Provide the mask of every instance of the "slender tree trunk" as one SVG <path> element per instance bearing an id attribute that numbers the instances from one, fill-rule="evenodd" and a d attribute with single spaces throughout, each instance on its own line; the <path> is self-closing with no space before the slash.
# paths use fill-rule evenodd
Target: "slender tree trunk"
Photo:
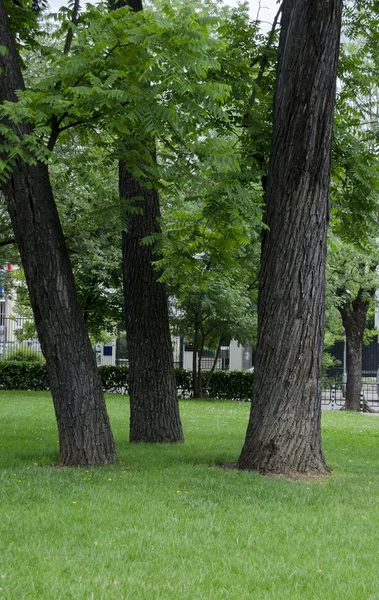
<path id="1" fill-rule="evenodd" d="M 329 193 L 332 128 L 342 1 L 284 0 L 275 98 L 272 149 L 265 197 L 266 203 L 265 221 L 268 227 L 263 236 L 258 311 L 258 338 L 251 414 L 245 442 L 239 461 L 239 468 L 282 474 L 324 474 L 328 472 L 321 446 L 320 424 L 321 408 L 321 367 L 324 321 L 324 288 L 327 226 L 329 214 Z"/>
<path id="2" fill-rule="evenodd" d="M 347 367 L 347 379 L 346 386 L 345 407 L 347 410 L 360 411 L 360 396 L 362 388 L 362 351 L 364 332 L 366 327 L 367 317 L 370 301 L 364 298 L 364 292 L 361 288 L 353 302 L 347 301 L 338 307 L 340 312 L 345 330 L 347 349 L 346 357 Z M 369 295 L 375 295 L 375 290 L 371 290 Z"/>
<path id="3" fill-rule="evenodd" d="M 202 398 L 204 397 L 204 391 L 202 383 L 202 361 L 204 350 L 205 340 L 203 332 L 202 327 L 200 328 L 201 334 L 201 343 L 198 350 L 198 354 L 197 359 L 198 363 L 197 368 L 197 385 L 198 395 L 195 397 Z"/>
<path id="4" fill-rule="evenodd" d="M 221 349 L 222 343 L 223 338 L 221 337 L 219 341 L 214 360 L 212 366 L 207 375 L 204 392 L 206 396 L 208 394 L 208 390 L 213 374 L 215 370 L 220 353 Z"/>
<path id="5" fill-rule="evenodd" d="M 199 388 L 199 382 L 197 373 L 198 373 L 197 367 L 199 339 L 200 321 L 201 309 L 198 309 L 195 319 L 194 326 L 193 350 L 192 363 L 192 368 L 193 390 L 193 397 L 198 398 L 200 393 Z"/>
<path id="6" fill-rule="evenodd" d="M 123 162 L 120 162 L 120 194 L 122 199 L 129 199 L 139 196 L 142 200 L 137 204 L 144 211 L 140 214 L 127 215 L 128 226 L 122 237 L 123 247 L 124 295 L 129 364 L 130 424 L 130 440 L 134 442 L 183 442 L 183 435 L 180 418 L 169 321 L 167 298 L 164 285 L 158 281 L 159 275 L 154 268 L 152 262 L 156 257 L 153 246 L 141 244 L 141 239 L 159 231 L 159 198 L 156 190 L 145 187 L 127 172 Z"/>
<path id="7" fill-rule="evenodd" d="M 41 163 L 31 166 L 18 160 L 6 183 L 2 185 L 23 265 L 38 334 L 46 361 L 57 421 L 60 447 L 60 465 L 71 466 L 110 463 L 116 461 L 116 452 L 108 418 L 101 384 L 77 295 L 68 254 L 51 188 L 47 166 Z M 7 56 L 0 56 L 0 102 L 17 100 L 15 91 L 24 87 L 19 61 L 8 26 L 4 4 L 0 1 L 0 45 L 7 47 Z M 15 130 L 20 136 L 31 131 L 27 125 L 19 124 Z"/>

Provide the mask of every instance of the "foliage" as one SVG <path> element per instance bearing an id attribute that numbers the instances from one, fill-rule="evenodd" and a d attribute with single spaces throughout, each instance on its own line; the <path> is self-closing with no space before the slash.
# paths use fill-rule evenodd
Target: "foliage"
<path id="1" fill-rule="evenodd" d="M 328 313 L 327 324 L 330 332 L 334 333 L 337 339 L 341 339 L 343 332 L 340 319 L 336 317 L 336 313 L 332 316 L 334 311 L 339 309 L 344 304 L 348 305 L 352 311 L 357 298 L 368 303 L 367 326 L 364 339 L 365 343 L 369 343 L 378 332 L 374 327 L 374 315 L 376 306 L 375 291 L 379 286 L 378 274 L 376 270 L 378 264 L 377 245 L 374 239 L 370 248 L 367 240 L 365 244 L 366 250 L 360 252 L 357 248 L 342 241 L 332 234 L 330 239 L 327 269 L 327 287 L 328 291 L 327 300 Z"/>
<path id="2" fill-rule="evenodd" d="M 120 393 L 127 394 L 129 386 L 129 372 L 128 367 L 124 367 L 110 366 L 100 366 L 99 371 L 104 391 L 108 393 Z"/>
<path id="3" fill-rule="evenodd" d="M 54 192 L 69 252 L 81 304 L 89 333 L 93 342 L 101 341 L 105 334 L 114 336 L 123 321 L 123 309 L 121 263 L 121 223 L 115 206 L 118 206 L 117 174 L 115 162 L 109 159 L 101 149 L 92 144 L 86 147 L 80 147 L 78 138 L 71 134 L 71 144 L 57 146 L 50 169 Z"/>
<path id="4" fill-rule="evenodd" d="M 2 360 L 0 363 L 0 389 L 7 390 L 48 390 L 49 386 L 46 365 L 36 360 L 32 361 L 8 360 Z"/>
<path id="5" fill-rule="evenodd" d="M 346 36 L 341 46 L 339 66 L 339 83 L 336 101 L 331 192 L 332 200 L 332 230 L 344 241 L 365 250 L 367 239 L 369 247 L 374 237 L 378 237 L 379 173 L 378 103 L 379 95 L 377 80 L 378 58 L 376 33 L 374 24 L 377 18 L 377 9 L 372 2 L 360 2 L 346 2 L 344 27 Z"/>

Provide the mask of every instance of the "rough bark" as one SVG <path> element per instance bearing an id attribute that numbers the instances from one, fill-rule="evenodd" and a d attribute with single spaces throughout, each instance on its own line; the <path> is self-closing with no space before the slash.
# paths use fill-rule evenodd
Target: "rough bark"
<path id="1" fill-rule="evenodd" d="M 138 181 L 128 172 L 123 161 L 119 163 L 119 185 L 121 202 L 139 196 L 138 207 L 143 210 L 141 214 L 125 213 L 124 217 L 128 224 L 127 231 L 123 232 L 122 239 L 125 316 L 129 357 L 130 433 L 130 442 L 168 442 L 172 443 L 184 441 L 182 426 L 180 421 L 168 309 L 168 302 L 164 284 L 158 282 L 159 276 L 152 264 L 158 257 L 151 245 L 141 245 L 142 238 L 160 232 L 159 220 L 160 216 L 159 194 L 148 182 Z M 110 0 L 111 11 L 128 5 L 135 13 L 144 9 L 141 0 Z M 152 148 L 152 156 L 156 152 Z"/>
<path id="2" fill-rule="evenodd" d="M 57 421 L 60 449 L 60 465 L 73 466 L 110 463 L 116 461 L 116 452 L 105 405 L 101 384 L 77 295 L 68 254 L 51 188 L 47 166 L 41 163 L 32 166 L 18 160 L 7 182 L 2 185 L 20 254 L 28 287 L 37 330 L 47 366 Z M 7 23 L 6 13 L 2 0 L 0 0 L 0 45 L 7 47 L 7 57 L 0 57 L 0 102 L 17 100 L 15 90 L 25 88 L 17 54 Z M 28 125 L 19 124 L 16 132 L 22 136 L 30 131 Z"/>
<path id="3" fill-rule="evenodd" d="M 368 299 L 364 297 L 364 290 L 360 289 L 356 297 L 352 302 L 347 301 L 340 305 L 338 308 L 341 315 L 345 331 L 347 347 L 346 356 L 347 378 L 346 385 L 345 406 L 346 410 L 360 411 L 360 396 L 362 388 L 362 349 L 364 333 L 366 327 L 367 315 L 370 303 Z M 371 290 L 369 295 L 375 295 L 375 290 Z"/>
<path id="4" fill-rule="evenodd" d="M 127 214 L 128 228 L 122 234 L 123 250 L 124 293 L 126 326 L 129 358 L 130 430 L 130 440 L 134 442 L 183 442 L 183 435 L 179 412 L 168 311 L 168 306 L 165 286 L 158 281 L 159 275 L 153 266 L 152 261 L 157 258 L 152 245 L 141 245 L 141 238 L 159 232 L 159 197 L 156 190 L 144 187 L 142 183 L 134 179 L 121 161 L 120 166 L 120 195 L 124 200 L 138 196 L 142 199 L 137 204 L 144 211 L 140 214 Z"/>
<path id="5" fill-rule="evenodd" d="M 338 0 L 326 0 L 320 3 L 309 0 L 284 0 L 274 108 L 274 123 L 270 164 L 265 194 L 266 208 L 265 222 L 269 228 L 263 234 L 258 310 L 258 337 L 252 405 L 245 443 L 238 464 L 239 468 L 281 474 L 324 474 L 328 472 L 321 445 L 320 425 L 321 407 L 321 365 L 323 341 L 326 239 L 329 210 L 329 193 L 332 127 L 342 2 Z"/>

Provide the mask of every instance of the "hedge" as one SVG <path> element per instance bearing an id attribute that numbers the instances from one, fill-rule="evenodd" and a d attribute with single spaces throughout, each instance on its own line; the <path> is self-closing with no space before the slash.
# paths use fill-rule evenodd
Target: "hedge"
<path id="1" fill-rule="evenodd" d="M 46 365 L 37 361 L 10 361 L 4 360 L 0 362 L 0 389 L 7 390 L 49 390 L 49 383 L 47 374 Z"/>
<path id="2" fill-rule="evenodd" d="M 48 390 L 49 386 L 46 365 L 36 362 L 19 362 L 2 360 L 0 364 L 0 389 L 7 390 Z M 215 371 L 210 382 L 208 393 L 209 398 L 224 399 L 230 399 L 240 401 L 249 401 L 251 397 L 254 374 L 250 372 L 234 371 Z M 100 366 L 99 371 L 103 386 L 104 392 L 127 394 L 128 390 L 128 367 Z M 192 393 L 192 372 L 176 368 L 176 378 L 179 398 L 190 398 Z M 204 372 L 204 378 L 208 375 Z"/>

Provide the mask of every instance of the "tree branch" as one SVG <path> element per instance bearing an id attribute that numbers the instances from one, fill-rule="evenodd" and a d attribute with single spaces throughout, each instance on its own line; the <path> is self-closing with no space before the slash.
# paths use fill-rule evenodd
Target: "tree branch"
<path id="1" fill-rule="evenodd" d="M 17 243 L 15 242 L 17 241 L 13 238 L 9 238 L 9 239 L 1 241 L 0 242 L 0 247 L 3 247 L 9 245 Z"/>
<path id="2" fill-rule="evenodd" d="M 70 50 L 73 38 L 73 29 L 74 28 L 70 27 L 67 33 L 64 49 L 64 54 L 68 54 Z M 78 15 L 80 6 L 79 1 L 80 0 L 75 0 L 71 18 L 71 24 L 76 25 L 78 21 Z"/>
<path id="3" fill-rule="evenodd" d="M 277 25 L 282 9 L 282 3 L 274 19 L 268 38 L 266 46 L 261 56 L 260 63 L 259 71 L 257 76 L 254 82 L 254 88 L 248 102 L 248 112 L 244 115 L 243 120 L 244 121 L 248 118 L 249 114 L 248 114 L 255 102 L 257 95 L 257 91 L 261 85 L 262 79 L 267 65 L 268 59 L 268 53 L 272 45 Z"/>

